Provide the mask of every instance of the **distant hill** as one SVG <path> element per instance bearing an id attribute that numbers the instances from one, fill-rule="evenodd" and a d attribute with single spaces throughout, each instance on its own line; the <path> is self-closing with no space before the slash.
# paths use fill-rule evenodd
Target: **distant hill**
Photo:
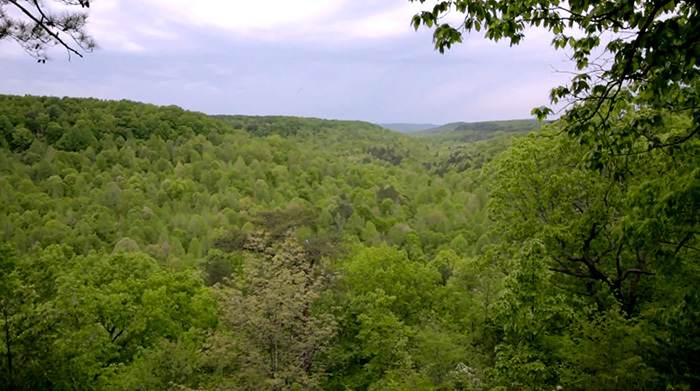
<path id="1" fill-rule="evenodd" d="M 540 127 L 540 123 L 534 119 L 518 119 L 514 120 L 491 121 L 471 122 L 455 122 L 427 129 L 421 132 L 426 134 L 431 133 L 454 132 L 465 131 L 469 130 L 476 131 L 510 131 L 526 131 L 533 130 Z"/>
<path id="2" fill-rule="evenodd" d="M 275 134 L 286 137 L 291 136 L 313 136 L 317 135 L 321 132 L 331 132 L 335 131 L 361 133 L 388 134 L 387 130 L 377 125 L 361 121 L 334 120 L 304 117 L 286 116 L 257 116 L 235 115 L 215 115 L 211 117 L 221 120 L 235 128 L 244 130 L 253 135 L 260 136 L 264 136 Z"/>
<path id="3" fill-rule="evenodd" d="M 439 127 L 439 125 L 433 124 L 428 124 L 406 123 L 383 123 L 378 125 L 387 129 L 399 132 L 406 133 L 413 133 L 435 128 Z"/>
<path id="4" fill-rule="evenodd" d="M 521 119 L 517 120 L 490 121 L 474 122 L 455 122 L 417 132 L 414 134 L 423 137 L 434 137 L 446 141 L 453 141 L 470 142 L 493 138 L 501 135 L 515 133 L 526 133 L 541 127 L 542 123 L 532 119 Z"/>

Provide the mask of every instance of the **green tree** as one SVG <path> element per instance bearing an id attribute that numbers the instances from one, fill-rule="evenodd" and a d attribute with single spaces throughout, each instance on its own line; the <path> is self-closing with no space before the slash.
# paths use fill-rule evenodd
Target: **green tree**
<path id="1" fill-rule="evenodd" d="M 436 299 L 436 289 L 439 285 L 440 277 L 438 271 L 428 265 L 409 260 L 404 252 L 384 245 L 376 248 L 357 248 L 353 255 L 341 265 L 343 289 L 336 305 L 343 310 L 339 318 L 342 338 L 328 357 L 334 373 L 329 385 L 335 388 L 365 388 L 372 385 L 381 389 L 390 379 L 383 379 L 384 375 L 392 371 L 411 371 L 415 361 L 411 353 L 414 343 L 414 338 L 424 320 L 428 319 Z M 416 372 L 410 376 L 420 377 Z"/>
<path id="2" fill-rule="evenodd" d="M 698 61 L 700 18 L 696 2 L 682 0 L 670 1 L 644 1 L 622 2 L 612 0 L 594 1 L 503 1 L 442 0 L 434 2 L 435 6 L 414 16 L 412 23 L 416 29 L 422 24 L 434 30 L 434 45 L 441 52 L 462 40 L 463 33 L 483 29 L 487 38 L 495 41 L 506 39 L 513 45 L 518 44 L 525 36 L 525 28 L 541 26 L 552 34 L 552 45 L 556 48 L 568 48 L 578 70 L 568 86 L 555 87 L 550 94 L 553 104 L 563 100 L 573 104 L 563 116 L 567 125 L 564 129 L 567 133 L 592 145 L 594 150 L 610 150 L 615 153 L 628 152 L 635 147 L 635 141 L 644 140 L 644 148 L 668 147 L 692 139 L 700 130 L 698 84 L 700 80 L 696 69 Z M 659 137 L 659 110 L 667 110 L 674 113 L 689 113 L 692 121 L 689 125 L 670 137 Z M 460 25 L 455 26 L 442 22 L 442 16 L 454 10 L 465 15 Z M 626 126 L 620 126 L 615 119 L 620 111 L 627 111 L 631 109 L 637 112 Z M 541 118 L 551 113 L 551 109 L 542 108 L 533 110 Z M 601 156 L 592 154 L 593 163 L 598 164 Z M 600 51 L 609 61 L 600 61 Z M 411 0 L 423 3 L 427 0 Z"/>
<path id="3" fill-rule="evenodd" d="M 65 132 L 57 142 L 56 146 L 60 149 L 68 151 L 81 151 L 90 146 L 95 146 L 97 142 L 89 124 L 84 120 L 77 123 Z"/>
<path id="4" fill-rule="evenodd" d="M 13 330 L 14 326 L 12 319 L 21 311 L 22 298 L 21 281 L 18 275 L 16 257 L 12 249 L 6 244 L 2 243 L 0 246 L 0 312 L 2 328 L 2 339 L 3 363 L 3 380 L 2 382 L 3 388 L 12 389 L 16 388 L 15 371 L 16 359 L 14 350 L 15 348 L 15 335 L 18 331 Z"/>
<path id="5" fill-rule="evenodd" d="M 629 316 L 636 314 L 647 286 L 664 264 L 677 262 L 694 252 L 696 213 L 688 209 L 694 202 L 692 194 L 694 186 L 690 184 L 697 175 L 694 160 L 689 156 L 686 162 L 677 165 L 663 153 L 653 153 L 642 155 L 633 160 L 626 157 L 627 169 L 631 174 L 619 181 L 613 174 L 606 176 L 593 173 L 580 165 L 585 149 L 565 139 L 538 137 L 531 137 L 517 143 L 510 151 L 497 160 L 493 168 L 497 172 L 493 194 L 492 213 L 509 240 L 521 242 L 529 238 L 539 238 L 547 247 L 551 270 L 562 274 L 562 279 L 577 284 L 592 297 L 601 308 L 607 307 L 610 300 L 617 301 Z M 657 182 L 660 171 L 675 179 L 673 183 L 664 180 L 668 200 L 656 200 L 637 193 Z M 682 209 L 666 208 L 669 201 Z"/>
<path id="6" fill-rule="evenodd" d="M 380 241 L 381 237 L 374 224 L 372 221 L 366 221 L 365 225 L 360 234 L 361 238 L 365 243 L 372 244 L 376 244 Z"/>
<path id="7" fill-rule="evenodd" d="M 48 123 L 45 133 L 47 142 L 50 144 L 54 144 L 63 136 L 64 130 L 62 126 L 56 122 L 52 121 Z"/>
<path id="8" fill-rule="evenodd" d="M 0 278 L 0 303 L 2 312 L 0 322 L 2 333 L 0 347 L 3 353 L 2 368 L 3 376 L 0 385 L 8 389 L 41 389 L 66 379 L 56 373 L 61 371 L 54 367 L 52 359 L 55 351 L 55 334 L 60 333 L 57 324 L 57 312 L 49 303 L 56 295 L 56 279 L 60 274 L 65 261 L 73 256 L 67 247 L 53 246 L 30 258 L 20 257 L 4 244 L 0 247 L 0 255 L 2 271 Z M 47 376 L 53 377 L 52 381 L 47 381 Z"/>
<path id="9" fill-rule="evenodd" d="M 571 381 L 588 376 L 624 379 L 629 370 L 640 375 L 625 382 L 651 388 L 663 385 L 695 384 L 692 377 L 664 369 L 670 365 L 685 368 L 695 365 L 685 358 L 670 354 L 676 348 L 656 346 L 649 337 L 662 338 L 651 325 L 679 315 L 668 307 L 674 300 L 697 311 L 693 295 L 685 286 L 698 278 L 693 265 L 697 254 L 697 213 L 692 207 L 697 201 L 697 158 L 694 153 L 698 143 L 690 141 L 676 151 L 673 158 L 659 149 L 624 159 L 627 174 L 620 178 L 613 170 L 600 174 L 584 167 L 586 148 L 569 139 L 546 134 L 521 139 L 488 168 L 494 173 L 490 214 L 496 221 L 496 229 L 503 237 L 502 250 L 516 261 L 514 267 L 533 270 L 528 264 L 538 265 L 533 274 L 542 287 L 532 289 L 527 278 L 519 280 L 515 289 L 521 294 L 531 292 L 528 299 L 541 311 L 548 307 L 541 302 L 548 296 L 564 298 L 574 319 L 554 325 L 546 323 L 547 316 L 539 314 L 519 325 L 516 314 L 510 313 L 500 321 L 505 326 L 511 318 L 513 330 L 536 328 L 534 335 L 561 335 L 562 340 L 555 344 L 545 339 L 530 338 L 529 350 L 523 348 L 524 334 L 501 346 L 498 359 L 503 361 L 501 380 L 516 384 L 554 384 L 565 376 Z M 616 365 L 596 367 L 566 346 L 575 338 L 613 339 L 618 343 L 614 350 L 594 354 L 616 356 Z M 555 373 L 549 371 L 552 357 L 568 358 L 570 369 Z M 644 357 L 668 348 L 664 364 Z M 615 389 L 620 385 L 612 380 L 599 385 L 600 389 Z M 696 346 L 697 335 L 686 333 L 688 346 Z M 629 338 L 635 338 L 644 349 L 637 351 Z M 514 310 L 516 299 L 507 299 L 510 310 Z M 573 330 L 586 330 L 587 335 L 577 335 Z M 591 308 L 589 313 L 573 308 Z M 534 254 L 531 248 L 535 243 L 538 250 Z M 622 339 L 610 335 L 629 335 Z"/>
<path id="10" fill-rule="evenodd" d="M 330 314 L 315 306 L 324 283 L 313 263 L 290 235 L 280 243 L 268 243 L 264 235 L 252 235 L 245 247 L 263 255 L 262 259 L 254 259 L 240 282 L 223 288 L 220 292 L 223 322 L 235 333 L 243 336 L 241 356 L 237 359 L 241 368 L 239 378 L 246 389 L 257 383 L 256 389 L 262 388 L 275 390 L 304 388 L 303 389 L 317 388 L 322 369 L 317 368 L 318 355 L 323 353 L 335 331 L 334 320 Z"/>
<path id="11" fill-rule="evenodd" d="M 34 140 L 34 136 L 30 130 L 23 126 L 17 126 L 10 134 L 9 144 L 11 148 L 15 151 L 21 152 L 27 150 L 30 146 Z"/>
<path id="12" fill-rule="evenodd" d="M 79 379 L 79 385 L 96 384 L 91 380 L 109 372 L 106 363 L 113 362 L 129 363 L 142 348 L 152 346 L 162 339 L 175 340 L 190 329 L 212 327 L 215 322 L 213 311 L 214 303 L 198 278 L 190 272 L 176 273 L 160 269 L 156 262 L 148 256 L 137 253 L 123 253 L 110 256 L 94 255 L 76 259 L 73 268 L 57 280 L 56 308 L 61 314 L 60 319 L 62 330 L 57 357 L 62 360 L 61 369 L 64 375 Z"/>

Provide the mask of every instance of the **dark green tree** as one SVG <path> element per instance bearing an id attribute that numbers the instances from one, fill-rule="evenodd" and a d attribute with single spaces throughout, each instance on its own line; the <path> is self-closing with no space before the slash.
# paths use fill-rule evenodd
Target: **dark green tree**
<path id="1" fill-rule="evenodd" d="M 9 143 L 11 148 L 15 151 L 21 152 L 29 148 L 32 143 L 34 139 L 34 135 L 27 128 L 23 126 L 17 126 L 10 134 L 10 138 Z"/>

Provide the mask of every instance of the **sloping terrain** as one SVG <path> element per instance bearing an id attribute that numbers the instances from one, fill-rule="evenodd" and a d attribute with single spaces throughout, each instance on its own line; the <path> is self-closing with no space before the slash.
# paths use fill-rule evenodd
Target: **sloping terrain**
<path id="1" fill-rule="evenodd" d="M 297 389 L 485 390 L 535 384 L 561 385 L 567 389 L 658 389 L 670 383 L 687 390 L 697 383 L 697 246 L 698 142 L 694 139 L 673 149 L 611 157 L 607 167 L 624 171 L 591 170 L 589 149 L 560 135 L 556 123 L 527 135 L 537 124 L 519 121 L 455 125 L 417 138 L 364 122 L 290 117 L 216 116 L 126 101 L 0 95 L 0 360 L 0 388 L 20 390 Z M 664 118 L 663 137 L 674 137 L 687 119 L 675 113 Z"/>
<path id="2" fill-rule="evenodd" d="M 543 125 L 535 120 L 526 120 L 487 121 L 483 122 L 459 122 L 451 123 L 430 129 L 427 129 L 416 133 L 417 136 L 434 138 L 436 140 L 445 141 L 470 142 L 488 139 L 504 135 L 526 133 L 540 128 Z"/>
<path id="3" fill-rule="evenodd" d="M 377 125 L 379 125 L 387 129 L 388 129 L 403 133 L 413 133 L 430 129 L 438 127 L 438 125 L 432 124 L 405 123 L 382 123 Z"/>

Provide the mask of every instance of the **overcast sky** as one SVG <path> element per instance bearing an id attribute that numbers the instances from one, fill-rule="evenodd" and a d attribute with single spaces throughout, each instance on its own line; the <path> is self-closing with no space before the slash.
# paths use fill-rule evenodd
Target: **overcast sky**
<path id="1" fill-rule="evenodd" d="M 530 31 L 522 44 L 511 49 L 506 42 L 493 43 L 476 34 L 466 37 L 465 42 L 443 56 L 433 49 L 431 33 L 423 28 L 416 33 L 410 25 L 410 18 L 421 6 L 403 0 L 96 0 L 91 2 L 89 28 L 101 48 L 81 59 L 74 57 L 69 63 L 65 52 L 54 51 L 47 64 L 37 64 L 12 41 L 0 40 L 0 57 L 3 69 L 0 84 L 0 93 L 67 96 L 88 96 L 111 99 L 127 99 L 159 104 L 171 104 L 212 114 L 292 115 L 388 122 L 438 123 L 502 119 L 527 118 L 532 107 L 546 104 L 549 89 L 568 78 L 559 71 L 568 68 L 566 53 L 550 48 L 550 36 L 540 31 Z"/>

